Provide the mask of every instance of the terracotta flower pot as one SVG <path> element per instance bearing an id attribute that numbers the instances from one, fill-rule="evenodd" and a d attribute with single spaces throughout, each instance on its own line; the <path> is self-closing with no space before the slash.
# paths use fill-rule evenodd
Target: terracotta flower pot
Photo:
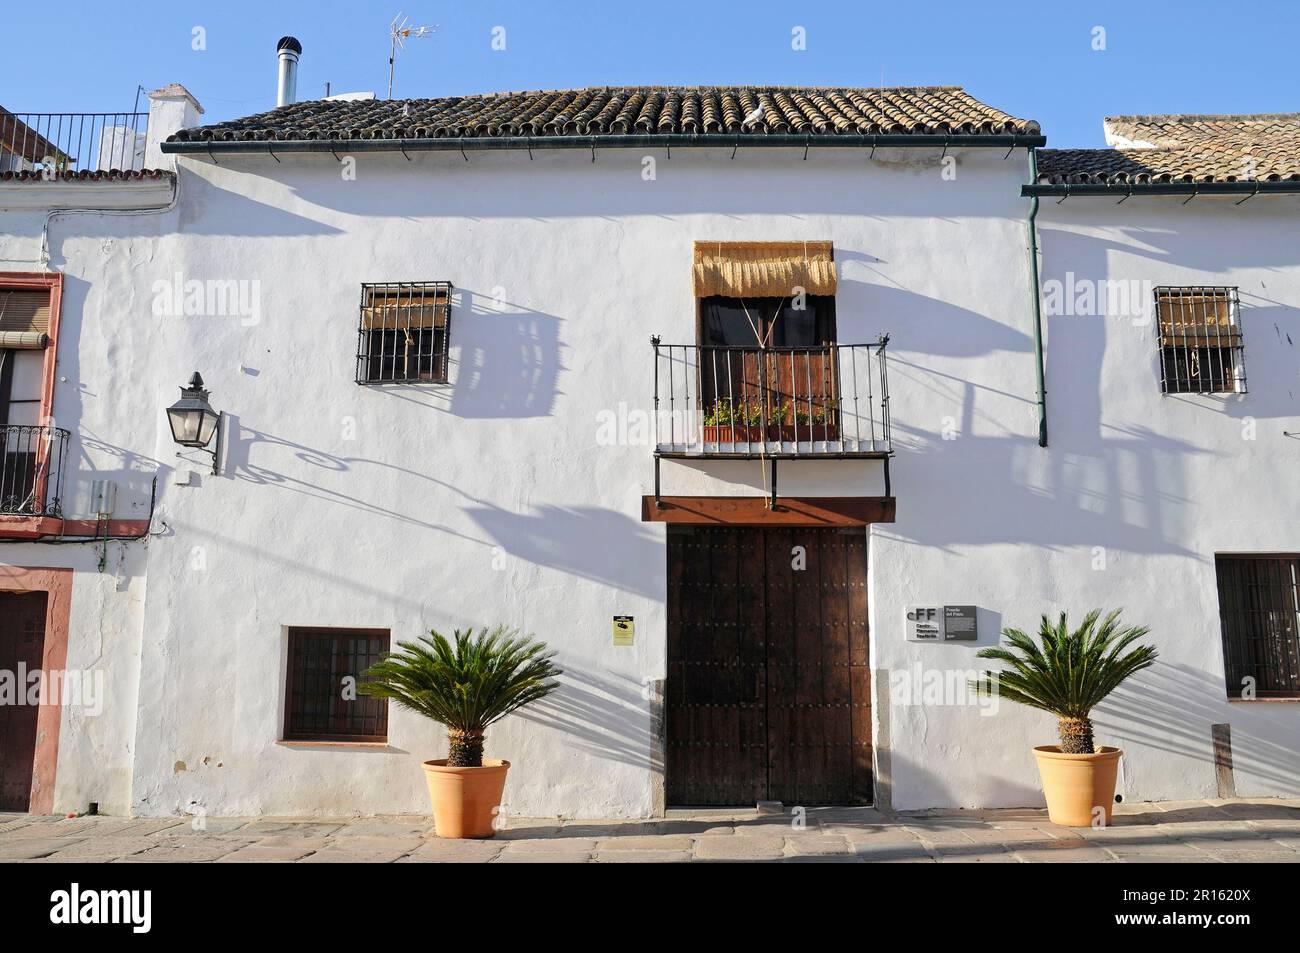
<path id="1" fill-rule="evenodd" d="M 762 425 L 730 424 L 703 424 L 702 439 L 704 443 L 717 443 L 721 444 L 738 443 L 834 441 L 839 439 L 838 423 L 832 422 L 828 423 L 820 422 L 813 423 L 801 422 L 797 427 L 791 423 L 769 424 L 765 429 Z"/>
<path id="2" fill-rule="evenodd" d="M 449 767 L 445 758 L 423 762 L 433 812 L 437 836 L 447 838 L 490 838 L 496 833 L 493 823 L 496 809 L 500 805 L 510 762 L 501 760 L 485 759 L 482 767 Z"/>
<path id="3" fill-rule="evenodd" d="M 1094 754 L 1064 754 L 1058 745 L 1046 745 L 1033 748 L 1043 786 L 1051 823 L 1072 827 L 1091 827 L 1094 821 L 1094 807 L 1104 810 L 1105 825 L 1110 825 L 1118 765 L 1122 751 L 1114 747 L 1100 746 Z"/>
<path id="4" fill-rule="evenodd" d="M 703 443 L 757 443 L 763 441 L 763 428 L 759 425 L 738 424 L 707 424 L 703 426 Z"/>

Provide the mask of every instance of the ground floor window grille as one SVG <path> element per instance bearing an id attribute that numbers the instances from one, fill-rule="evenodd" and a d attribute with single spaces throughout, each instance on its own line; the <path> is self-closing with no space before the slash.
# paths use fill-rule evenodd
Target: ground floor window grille
<path id="1" fill-rule="evenodd" d="M 389 648 L 389 632 L 385 630 L 358 630 L 291 628 L 289 632 L 286 703 L 285 740 L 385 742 L 387 738 L 387 700 L 360 695 L 356 690 L 366 670 L 378 661 Z"/>
<path id="2" fill-rule="evenodd" d="M 1216 566 L 1227 690 L 1229 698 L 1239 698 L 1250 689 L 1258 697 L 1300 697 L 1300 555 L 1238 556 L 1216 556 Z"/>
<path id="3" fill-rule="evenodd" d="M 1237 289 L 1230 287 L 1159 287 L 1154 290 L 1158 321 L 1162 391 L 1166 393 L 1245 393 L 1246 385 L 1242 356 L 1243 346 Z"/>
<path id="4" fill-rule="evenodd" d="M 441 383 L 447 381 L 451 284 L 446 282 L 392 282 L 362 285 L 356 379 L 358 383 Z"/>

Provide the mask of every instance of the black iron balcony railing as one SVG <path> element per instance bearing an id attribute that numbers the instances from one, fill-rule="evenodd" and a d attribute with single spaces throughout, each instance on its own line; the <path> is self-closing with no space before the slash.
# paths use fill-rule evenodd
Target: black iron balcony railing
<path id="1" fill-rule="evenodd" d="M 662 344 L 654 337 L 655 369 L 656 453 L 661 456 L 838 456 L 883 457 L 892 453 L 886 351 L 888 334 L 873 344 L 757 348 Z"/>
<path id="2" fill-rule="evenodd" d="M 65 172 L 138 171 L 144 168 L 148 116 L 147 112 L 111 113 L 13 113 L 0 108 L 0 172 L 47 172 L 60 175 Z"/>
<path id="3" fill-rule="evenodd" d="M 0 425 L 0 514 L 62 517 L 63 475 L 69 432 L 60 428 L 31 425 Z"/>

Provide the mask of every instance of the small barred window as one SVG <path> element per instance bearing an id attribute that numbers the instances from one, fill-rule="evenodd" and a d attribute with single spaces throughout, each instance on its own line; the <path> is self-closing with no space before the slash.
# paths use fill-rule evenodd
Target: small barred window
<path id="1" fill-rule="evenodd" d="M 1244 393 L 1246 389 L 1242 357 L 1243 341 L 1239 318 L 1238 290 L 1233 287 L 1160 287 L 1155 289 L 1155 300 L 1158 319 L 1162 392 L 1167 393 Z"/>
<path id="2" fill-rule="evenodd" d="M 446 282 L 392 282 L 362 285 L 356 379 L 358 383 L 445 383 L 448 378 L 448 356 L 451 284 Z"/>
<path id="3" fill-rule="evenodd" d="M 1216 567 L 1225 670 L 1228 698 L 1253 697 L 1300 698 L 1300 554 L 1262 554 L 1258 555 L 1216 555 Z"/>

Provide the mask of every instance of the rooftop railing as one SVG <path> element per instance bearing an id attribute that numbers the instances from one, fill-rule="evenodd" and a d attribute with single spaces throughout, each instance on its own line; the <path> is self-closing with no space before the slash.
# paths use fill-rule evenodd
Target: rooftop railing
<path id="1" fill-rule="evenodd" d="M 144 168 L 148 120 L 148 112 L 108 113 L 14 113 L 0 108 L 0 172 L 49 172 L 57 174 L 72 172 L 138 171 Z"/>

